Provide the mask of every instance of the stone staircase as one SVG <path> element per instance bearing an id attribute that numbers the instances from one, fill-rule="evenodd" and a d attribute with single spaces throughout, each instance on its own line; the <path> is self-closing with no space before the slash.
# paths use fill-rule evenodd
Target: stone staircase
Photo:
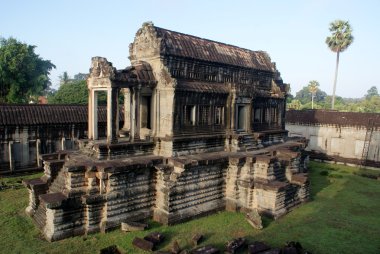
<path id="1" fill-rule="evenodd" d="M 33 219 L 38 227 L 41 229 L 43 229 L 45 227 L 46 223 L 46 209 L 44 205 L 43 204 L 39 204 L 39 205 L 35 212 L 33 216 Z"/>
<path id="2" fill-rule="evenodd" d="M 55 181 L 53 181 L 49 187 L 48 192 L 48 193 L 52 193 L 63 192 L 65 189 L 65 179 L 64 174 L 62 170 L 60 170 L 55 179 Z"/>
<path id="3" fill-rule="evenodd" d="M 261 144 L 260 140 L 256 138 L 253 134 L 245 133 L 241 133 L 239 136 L 239 142 L 238 144 L 241 150 L 244 151 L 251 151 L 259 149 L 263 147 Z"/>

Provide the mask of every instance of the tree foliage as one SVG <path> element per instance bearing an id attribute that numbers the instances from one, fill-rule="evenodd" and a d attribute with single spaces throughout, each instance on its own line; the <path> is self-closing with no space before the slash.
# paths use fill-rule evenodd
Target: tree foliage
<path id="1" fill-rule="evenodd" d="M 330 23 L 329 29 L 332 34 L 326 38 L 325 42 L 328 46 L 333 52 L 337 53 L 334 81 L 332 99 L 331 108 L 334 109 L 335 99 L 335 95 L 337 80 L 339 61 L 339 54 L 347 49 L 352 43 L 354 39 L 352 35 L 352 29 L 348 21 L 339 20 L 335 20 L 335 21 Z"/>
<path id="2" fill-rule="evenodd" d="M 380 113 L 380 97 L 377 92 L 377 87 L 372 87 L 367 91 L 367 95 L 363 98 L 359 99 L 359 98 L 354 99 L 352 98 L 343 98 L 339 96 L 336 96 L 335 101 L 336 105 L 335 110 L 347 112 L 363 112 Z M 314 109 L 330 109 L 332 98 L 332 96 L 327 96 L 325 92 L 318 89 L 317 93 L 324 94 L 323 99 L 317 100 L 319 101 L 314 101 L 314 105 L 310 102 L 310 90 L 308 94 L 306 91 L 308 87 L 303 87 L 298 93 L 297 91 L 297 96 L 290 103 L 286 104 L 289 109 L 310 109 L 314 106 Z M 303 95 L 308 96 L 307 99 L 304 99 Z M 303 98 L 302 102 L 299 98 Z"/>
<path id="3" fill-rule="evenodd" d="M 86 81 L 75 81 L 77 82 L 62 83 L 56 93 L 50 97 L 49 98 L 49 103 L 56 104 L 87 104 L 88 102 L 88 91 L 86 83 Z"/>
<path id="4" fill-rule="evenodd" d="M 370 99 L 374 96 L 379 96 L 378 90 L 376 86 L 372 86 L 367 92 L 366 96 L 365 94 L 366 99 Z"/>
<path id="5" fill-rule="evenodd" d="M 48 76 L 55 65 L 48 60 L 44 60 L 34 52 L 36 46 L 28 45 L 25 43 L 20 42 L 11 37 L 7 39 L 3 38 L 0 38 L 0 103 L 27 103 L 30 97 L 34 97 L 42 94 L 50 86 L 50 81 Z"/>
<path id="6" fill-rule="evenodd" d="M 299 100 L 302 104 L 305 104 L 311 101 L 311 92 L 310 94 L 309 86 L 304 86 L 301 90 L 296 93 L 295 99 Z M 317 89 L 314 99 L 315 102 L 319 102 L 324 101 L 327 95 L 326 92 L 323 91 L 319 89 Z"/>

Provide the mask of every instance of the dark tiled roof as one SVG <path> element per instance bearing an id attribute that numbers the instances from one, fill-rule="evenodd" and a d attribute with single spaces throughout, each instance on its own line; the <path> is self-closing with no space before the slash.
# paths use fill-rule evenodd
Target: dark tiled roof
<path id="1" fill-rule="evenodd" d="M 125 69 L 117 71 L 116 76 L 116 81 L 125 82 L 147 83 L 148 83 L 152 84 L 157 82 L 156 81 L 151 67 L 148 63 L 140 61 L 139 61 L 130 66 Z"/>
<path id="2" fill-rule="evenodd" d="M 193 81 L 195 82 L 179 82 L 176 87 L 176 90 L 181 91 L 197 92 L 202 93 L 217 93 L 228 94 L 230 90 L 227 84 L 219 83 L 203 82 L 199 82 Z"/>
<path id="3" fill-rule="evenodd" d="M 265 51 L 254 51 L 227 44 L 206 39 L 190 35 L 172 31 L 158 27 L 154 27 L 159 38 L 162 38 L 161 54 L 166 55 L 170 55 L 183 57 L 205 61 L 209 62 L 213 62 L 236 66 L 274 72 L 274 67 L 269 56 Z"/>
<path id="4" fill-rule="evenodd" d="M 55 124 L 88 123 L 88 105 L 47 105 L 27 104 L 25 105 L 0 105 L 0 126 L 20 125 L 38 125 Z M 98 113 L 98 122 L 106 122 L 106 106 L 100 106 Z M 122 110 L 120 110 L 120 118 L 122 121 L 123 117 Z"/>
<path id="5" fill-rule="evenodd" d="M 380 127 L 380 113 L 369 113 L 347 112 L 342 112 L 322 110 L 290 110 L 286 112 L 286 122 L 289 123 L 301 124 L 310 125 L 322 125 L 320 124 L 329 125 L 352 126 L 367 126 L 369 119 L 373 119 L 375 127 Z"/>

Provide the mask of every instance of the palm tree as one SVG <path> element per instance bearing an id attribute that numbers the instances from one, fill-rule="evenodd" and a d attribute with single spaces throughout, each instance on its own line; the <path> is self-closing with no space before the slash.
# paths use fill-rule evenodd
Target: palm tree
<path id="1" fill-rule="evenodd" d="M 312 108 L 313 110 L 314 98 L 318 90 L 319 84 L 319 82 L 315 80 L 311 80 L 313 81 L 310 81 L 308 85 L 309 91 L 311 93 L 312 97 Z"/>
<path id="2" fill-rule="evenodd" d="M 334 109 L 336 87 L 338 71 L 339 59 L 339 54 L 348 48 L 352 43 L 354 39 L 352 35 L 352 29 L 348 21 L 339 20 L 335 20 L 335 21 L 331 23 L 329 28 L 330 32 L 332 32 L 331 36 L 327 37 L 325 42 L 332 51 L 337 53 L 336 65 L 334 82 L 331 108 Z"/>

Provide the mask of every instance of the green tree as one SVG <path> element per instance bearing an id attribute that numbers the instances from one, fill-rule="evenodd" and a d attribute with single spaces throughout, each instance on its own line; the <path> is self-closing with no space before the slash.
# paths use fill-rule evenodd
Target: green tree
<path id="1" fill-rule="evenodd" d="M 293 109 L 297 110 L 301 109 L 302 105 L 300 101 L 296 99 L 294 100 L 292 100 L 290 104 L 289 102 L 288 105 L 287 103 L 288 109 Z"/>
<path id="2" fill-rule="evenodd" d="M 88 102 L 88 91 L 86 83 L 86 81 L 77 81 L 79 82 L 62 83 L 61 85 L 55 94 L 49 98 L 49 103 L 56 104 L 87 104 Z"/>
<path id="3" fill-rule="evenodd" d="M 372 86 L 367 92 L 366 97 L 365 95 L 366 99 L 370 99 L 374 96 L 379 96 L 378 90 L 376 86 Z"/>
<path id="4" fill-rule="evenodd" d="M 7 39 L 0 37 L 0 103 L 27 103 L 30 97 L 34 97 L 43 94 L 44 90 L 49 87 L 50 81 L 48 76 L 55 65 L 48 60 L 44 60 L 34 52 L 35 46 L 25 44 L 27 43 L 22 43 L 11 37 Z"/>
<path id="5" fill-rule="evenodd" d="M 354 39 L 352 35 L 352 29 L 348 21 L 339 20 L 335 20 L 335 21 L 330 23 L 329 29 L 332 34 L 326 38 L 325 42 L 328 46 L 333 52 L 337 53 L 335 73 L 333 89 L 332 100 L 331 105 L 331 109 L 334 109 L 335 99 L 335 94 L 337 81 L 339 61 L 339 57 L 340 53 L 347 49 L 352 43 Z"/>
<path id="6" fill-rule="evenodd" d="M 309 82 L 308 87 L 310 94 L 311 92 L 312 104 L 312 109 L 314 109 L 314 98 L 316 94 L 319 89 L 318 90 L 319 84 L 319 82 L 315 80 L 313 80 Z"/>
<path id="7" fill-rule="evenodd" d="M 307 104 L 310 100 L 310 93 L 309 88 L 308 86 L 304 86 L 301 90 L 296 93 L 295 99 L 299 100 L 302 104 Z M 327 95 L 326 92 L 322 91 L 323 90 L 318 89 L 315 94 L 314 98 L 314 102 L 320 103 L 324 101 Z"/>
<path id="8" fill-rule="evenodd" d="M 67 72 L 68 71 L 64 71 L 62 75 L 59 76 L 60 81 L 60 85 L 65 84 L 67 84 L 70 80 L 70 78 Z"/>

